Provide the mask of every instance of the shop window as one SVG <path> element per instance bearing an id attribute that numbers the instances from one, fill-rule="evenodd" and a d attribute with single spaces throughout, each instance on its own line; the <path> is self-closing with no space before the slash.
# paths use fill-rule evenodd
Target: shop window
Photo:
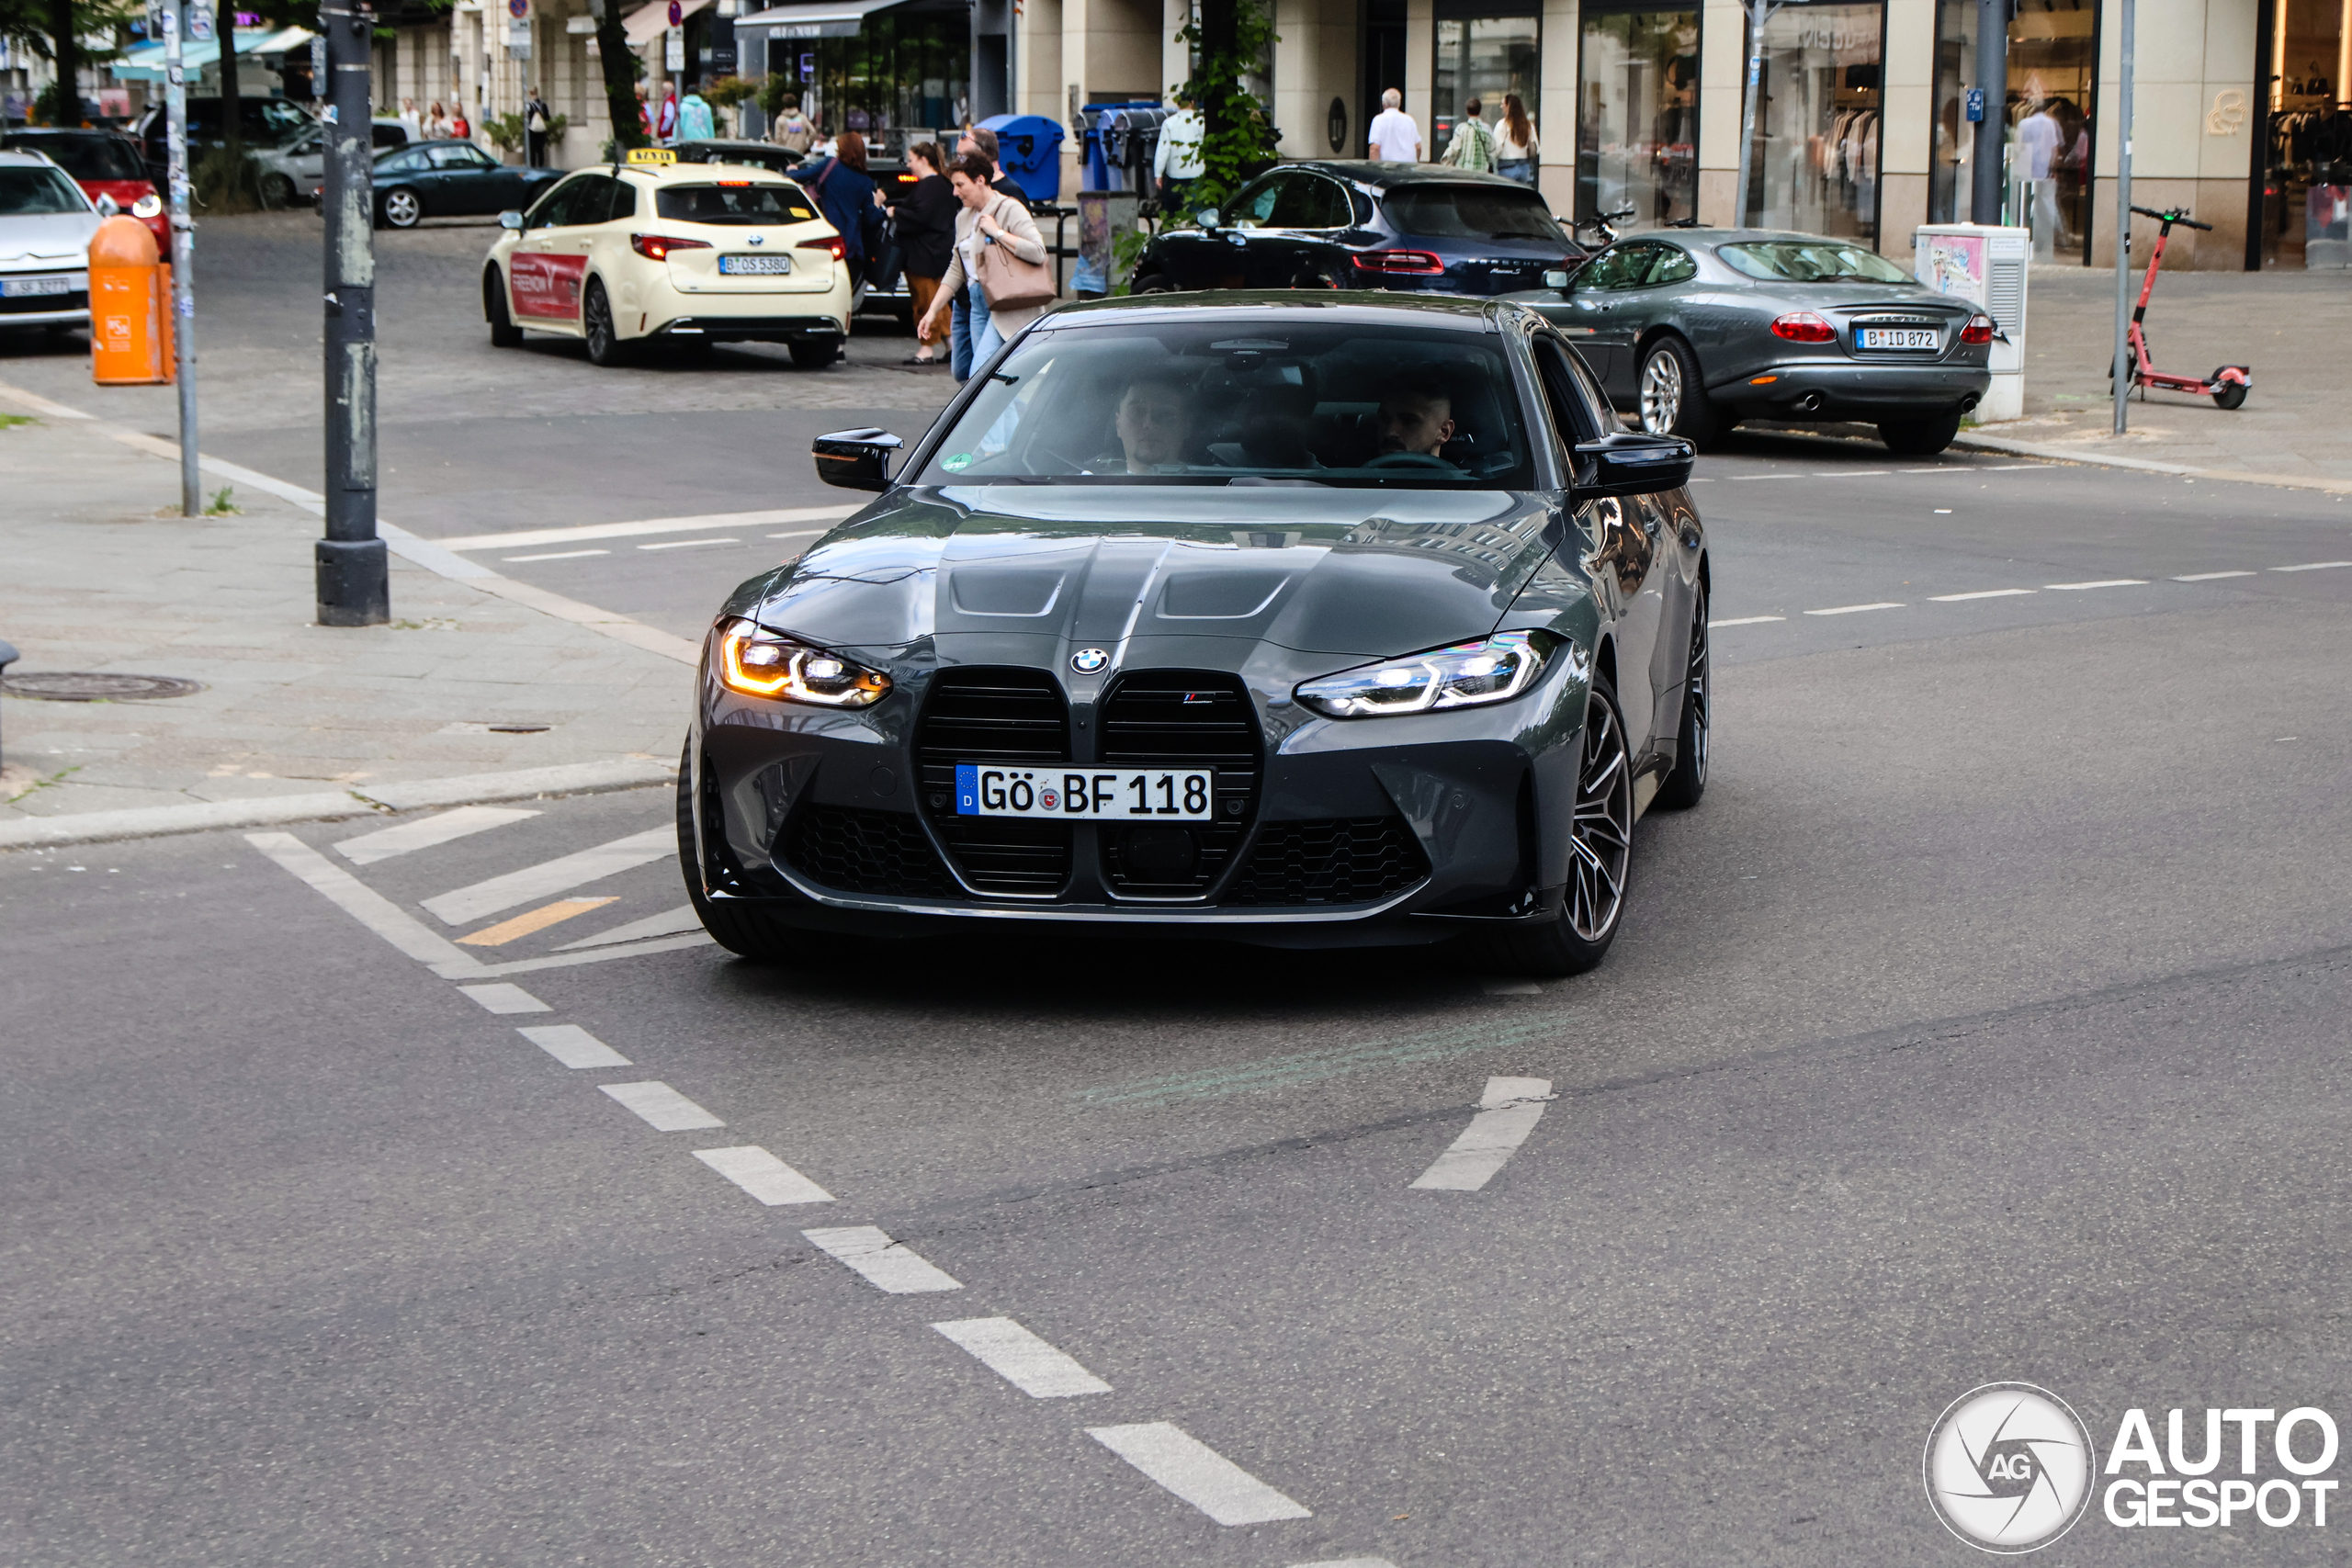
<path id="1" fill-rule="evenodd" d="M 1469 98 L 1481 100 L 1481 118 L 1491 128 L 1504 114 L 1506 94 L 1518 94 L 1533 121 L 1540 107 L 1540 20 L 1532 15 L 1439 17 L 1435 25 L 1435 81 L 1426 152 L 1430 158 L 1442 158 Z"/>
<path id="2" fill-rule="evenodd" d="M 908 141 L 939 138 L 958 125 L 966 110 L 971 38 L 968 17 L 960 12 L 951 16 L 917 13 L 870 16 L 854 37 L 775 41 L 786 48 L 772 48 L 769 63 L 772 72 L 788 49 L 797 53 L 802 107 L 827 132 L 855 130 L 883 156 L 898 157 Z"/>
<path id="3" fill-rule="evenodd" d="M 1763 28 L 1756 137 L 1746 220 L 1749 224 L 1854 239 L 1874 246 L 1877 240 L 1883 13 L 1882 5 L 1788 4 Z"/>
<path id="4" fill-rule="evenodd" d="M 1579 61 L 1577 216 L 1584 220 L 1632 207 L 1634 215 L 1621 228 L 1648 229 L 1695 217 L 1700 13 L 1696 10 L 1603 10 L 1589 3 L 1583 10 Z"/>
<path id="5" fill-rule="evenodd" d="M 2342 215 L 2352 186 L 2352 39 L 2346 33 L 2347 14 L 2337 0 L 2273 0 L 2272 75 L 2269 85 L 2262 252 L 2263 265 L 2309 266 L 2313 241 L 2323 243 L 2329 259 L 2343 254 L 2346 226 Z"/>
<path id="6" fill-rule="evenodd" d="M 2098 16 L 2095 0 L 2017 0 L 2008 35 L 2008 78 L 2004 92 L 1987 95 L 1986 113 L 2002 115 L 2004 145 L 2004 221 L 2033 229 L 2038 256 L 2087 254 Z M 1934 223 L 1972 220 L 1975 125 L 1965 118 L 1965 92 L 1976 85 L 1977 7 L 1973 0 L 1940 0 L 1934 79 L 1928 218 Z"/>

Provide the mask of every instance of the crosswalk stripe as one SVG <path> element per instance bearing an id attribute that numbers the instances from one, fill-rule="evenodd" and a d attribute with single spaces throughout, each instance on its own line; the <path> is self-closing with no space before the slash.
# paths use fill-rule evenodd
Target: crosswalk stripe
<path id="1" fill-rule="evenodd" d="M 663 858 L 676 852 L 675 827 L 665 826 L 612 841 L 423 900 L 423 907 L 447 924 L 458 925 L 524 904 L 562 894 L 584 884 Z"/>
<path id="2" fill-rule="evenodd" d="M 400 855 L 435 847 L 540 814 L 533 809 L 477 806 L 459 807 L 420 819 L 358 835 L 334 844 L 336 852 L 354 864 L 365 865 Z"/>
<path id="3" fill-rule="evenodd" d="M 593 947 L 702 931 L 700 919 L 690 903 L 662 913 L 627 923 L 582 939 L 558 945 L 557 952 L 568 952 Z"/>

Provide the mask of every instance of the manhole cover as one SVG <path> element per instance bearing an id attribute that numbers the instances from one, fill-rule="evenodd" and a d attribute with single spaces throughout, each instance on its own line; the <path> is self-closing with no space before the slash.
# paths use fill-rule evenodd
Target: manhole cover
<path id="1" fill-rule="evenodd" d="M 28 672 L 0 676 L 0 689 L 14 697 L 74 702 L 157 699 L 183 696 L 206 689 L 202 682 L 174 677 L 91 672 Z"/>

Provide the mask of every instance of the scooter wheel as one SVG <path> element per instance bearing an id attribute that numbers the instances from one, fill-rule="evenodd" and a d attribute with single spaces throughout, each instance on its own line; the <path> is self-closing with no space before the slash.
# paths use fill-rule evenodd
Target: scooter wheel
<path id="1" fill-rule="evenodd" d="M 2234 410 L 2244 405 L 2249 388 L 2242 382 L 2219 382 L 2224 367 L 2217 368 L 2210 379 L 2217 383 L 2211 396 L 2217 407 L 2222 410 Z"/>

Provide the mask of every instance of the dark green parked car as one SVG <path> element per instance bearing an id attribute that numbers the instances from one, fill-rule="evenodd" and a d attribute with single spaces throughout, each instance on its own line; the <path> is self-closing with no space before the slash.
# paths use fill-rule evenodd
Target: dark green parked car
<path id="1" fill-rule="evenodd" d="M 398 229 L 412 229 L 425 218 L 492 214 L 527 208 L 542 191 L 561 178 L 564 171 L 503 164 L 469 141 L 451 140 L 422 142 L 379 153 L 372 168 L 378 225 Z"/>

